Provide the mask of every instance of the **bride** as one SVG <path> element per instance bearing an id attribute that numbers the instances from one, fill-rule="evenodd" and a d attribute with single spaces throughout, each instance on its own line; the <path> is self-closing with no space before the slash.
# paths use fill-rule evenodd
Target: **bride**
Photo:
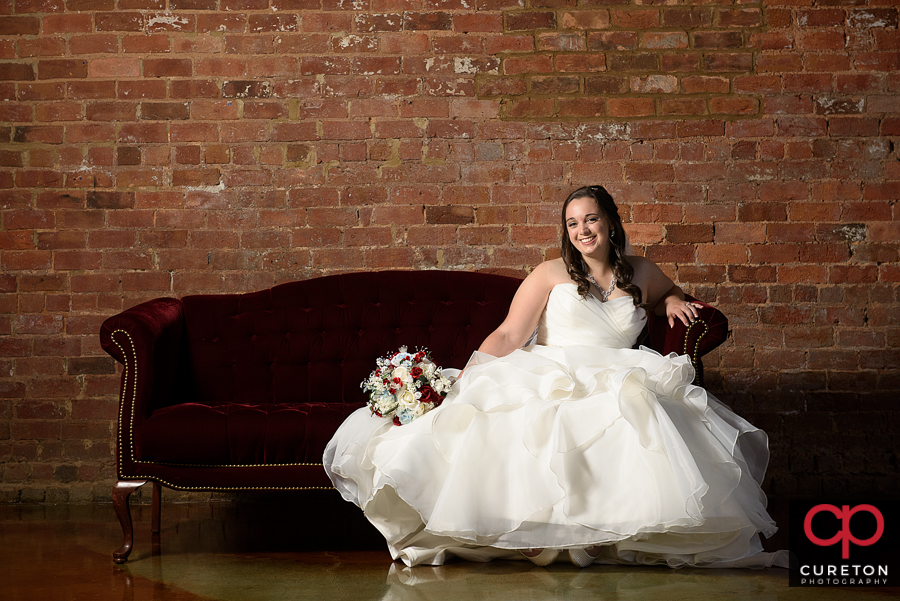
<path id="1" fill-rule="evenodd" d="M 671 566 L 760 567 L 783 561 L 779 554 L 763 553 L 759 533 L 769 536 L 776 530 L 760 486 L 768 458 L 767 435 L 730 411 L 702 388 L 691 385 L 695 373 L 687 356 L 662 356 L 648 348 L 632 349 L 650 311 L 687 324 L 697 317 L 697 309 L 653 261 L 625 254 L 625 233 L 613 198 L 599 185 L 575 190 L 563 204 L 562 258 L 541 263 L 521 284 L 504 322 L 476 351 L 441 406 L 401 428 L 363 408 L 349 416 L 325 449 L 324 464 L 329 477 L 345 499 L 357 504 L 385 537 L 392 555 L 409 566 L 442 564 L 451 556 L 478 561 L 525 558 L 543 566 L 565 556 L 581 568 L 592 563 L 665 564 Z M 537 343 L 523 347 L 537 328 Z"/>

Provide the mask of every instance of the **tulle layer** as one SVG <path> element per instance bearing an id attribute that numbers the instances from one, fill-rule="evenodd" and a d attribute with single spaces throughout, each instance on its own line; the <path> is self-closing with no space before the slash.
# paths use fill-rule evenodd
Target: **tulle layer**
<path id="1" fill-rule="evenodd" d="M 709 566 L 770 565 L 777 558 L 762 551 L 758 532 L 768 536 L 777 529 L 765 509 L 766 499 L 759 486 L 768 460 L 766 436 L 699 387 L 690 384 L 695 374 L 687 356 L 662 356 L 649 349 L 613 349 L 594 346 L 537 346 L 497 359 L 477 352 L 441 407 L 400 428 L 361 409 L 348 418 L 327 447 L 324 462 L 331 479 L 344 498 L 358 505 L 385 537 L 394 556 L 408 565 L 443 563 L 450 555 L 472 560 L 518 557 L 517 549 L 604 546 L 600 562 Z"/>

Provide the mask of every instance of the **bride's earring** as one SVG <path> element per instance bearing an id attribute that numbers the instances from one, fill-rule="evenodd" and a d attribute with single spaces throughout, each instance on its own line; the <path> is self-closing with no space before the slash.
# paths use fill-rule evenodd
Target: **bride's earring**
<path id="1" fill-rule="evenodd" d="M 610 238 L 614 238 L 615 236 L 615 230 L 610 230 Z"/>

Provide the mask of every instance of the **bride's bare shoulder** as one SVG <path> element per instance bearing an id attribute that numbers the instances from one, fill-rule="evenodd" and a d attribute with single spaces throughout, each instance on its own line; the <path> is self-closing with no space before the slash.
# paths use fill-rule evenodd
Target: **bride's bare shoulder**
<path id="1" fill-rule="evenodd" d="M 636 255 L 626 255 L 624 258 L 636 269 L 640 268 L 644 268 L 648 263 L 653 264 L 653 262 L 646 258 L 642 256 Z"/>
<path id="2" fill-rule="evenodd" d="M 560 283 L 571 282 L 564 261 L 560 258 L 546 261 L 536 266 L 529 277 L 533 277 L 540 280 L 547 286 L 552 287 Z"/>
<path id="3" fill-rule="evenodd" d="M 634 270 L 635 278 L 652 277 L 655 273 L 660 271 L 658 266 L 652 261 L 640 256 L 627 256 L 626 259 L 630 263 Z"/>
<path id="4" fill-rule="evenodd" d="M 657 264 L 651 260 L 640 256 L 628 256 L 627 259 L 634 269 L 635 277 L 654 277 L 662 271 Z"/>

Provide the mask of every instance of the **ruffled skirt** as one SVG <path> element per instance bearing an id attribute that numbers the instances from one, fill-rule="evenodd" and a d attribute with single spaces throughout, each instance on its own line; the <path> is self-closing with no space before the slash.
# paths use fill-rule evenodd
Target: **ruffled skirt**
<path id="1" fill-rule="evenodd" d="M 452 556 L 481 561 L 521 558 L 517 550 L 533 548 L 566 548 L 603 545 L 600 562 L 714 567 L 765 566 L 783 562 L 780 555 L 763 553 L 759 533 L 769 537 L 777 528 L 766 511 L 766 497 L 759 487 L 768 461 L 767 436 L 724 406 L 702 388 L 691 384 L 695 373 L 686 356 L 662 356 L 652 350 L 537 346 L 499 358 L 476 353 L 441 407 L 407 425 L 397 427 L 362 408 L 347 418 L 325 450 L 324 464 L 330 478 L 343 497 L 359 506 L 385 537 L 393 557 L 410 566 L 422 564 L 440 565 Z"/>

